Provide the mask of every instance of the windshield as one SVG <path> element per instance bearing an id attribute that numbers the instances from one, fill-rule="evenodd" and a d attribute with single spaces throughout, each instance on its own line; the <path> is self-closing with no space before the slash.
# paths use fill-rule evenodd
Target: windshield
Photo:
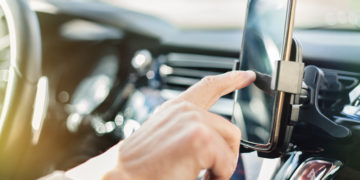
<path id="1" fill-rule="evenodd" d="M 98 0 L 128 9 L 153 15 L 161 18 L 182 29 L 241 29 L 244 23 L 247 0 Z M 298 0 L 297 5 L 295 25 L 298 28 L 319 28 L 360 30 L 360 0 Z"/>

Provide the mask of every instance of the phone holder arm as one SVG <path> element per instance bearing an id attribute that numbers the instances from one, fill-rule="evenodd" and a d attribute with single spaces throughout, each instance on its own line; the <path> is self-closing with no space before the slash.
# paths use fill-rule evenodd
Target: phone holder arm
<path id="1" fill-rule="evenodd" d="M 341 125 L 339 125 L 332 121 L 327 117 L 323 114 L 321 112 L 319 108 L 318 101 L 319 92 L 321 83 L 324 78 L 324 74 L 322 70 L 315 66 L 310 65 L 305 68 L 304 73 L 304 78 L 303 80 L 307 87 L 307 100 L 303 104 L 300 109 L 299 116 L 299 121 L 303 121 L 308 123 L 323 130 L 326 134 L 336 139 L 345 139 L 351 136 L 351 131 L 347 128 Z"/>

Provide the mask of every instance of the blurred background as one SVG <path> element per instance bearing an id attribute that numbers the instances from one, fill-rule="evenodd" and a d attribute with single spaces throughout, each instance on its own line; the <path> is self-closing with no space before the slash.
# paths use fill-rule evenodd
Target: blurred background
<path id="1" fill-rule="evenodd" d="M 185 29 L 238 29 L 242 27 L 244 23 L 247 0 L 161 0 L 101 0 L 121 7 L 129 9 L 154 15 L 170 22 L 176 26 Z M 360 28 L 360 1 L 356 0 L 345 0 L 341 1 L 337 0 L 319 0 L 315 1 L 311 0 L 298 0 L 297 5 L 296 26 L 299 28 L 316 28 L 320 27 L 339 28 L 356 29 Z"/>

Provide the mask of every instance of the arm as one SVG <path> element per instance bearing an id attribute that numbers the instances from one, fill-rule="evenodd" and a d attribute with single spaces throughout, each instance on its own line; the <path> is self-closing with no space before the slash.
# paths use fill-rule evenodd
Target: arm
<path id="1" fill-rule="evenodd" d="M 249 72 L 237 71 L 215 76 L 206 77 L 174 99 L 166 102 L 158 108 L 154 114 L 130 137 L 121 142 L 104 153 L 66 172 L 66 176 L 72 179 L 103 179 L 108 180 L 121 179 L 196 179 L 201 169 L 207 169 L 206 179 L 229 179 L 236 167 L 237 160 L 241 136 L 240 130 L 222 117 L 207 111 L 221 96 L 249 85 L 255 80 L 255 76 L 254 72 Z"/>

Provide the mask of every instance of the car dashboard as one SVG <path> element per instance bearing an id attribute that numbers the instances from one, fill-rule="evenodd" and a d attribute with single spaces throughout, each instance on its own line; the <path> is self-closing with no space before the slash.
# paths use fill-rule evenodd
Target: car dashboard
<path id="1" fill-rule="evenodd" d="M 239 58 L 242 36 L 242 30 L 180 30 L 162 20 L 153 17 L 104 4 L 77 1 L 43 1 L 42 7 L 38 3 L 33 3 L 32 7 L 37 13 L 41 27 L 43 52 L 43 75 L 49 77 L 50 87 L 50 103 L 43 134 L 40 139 L 39 146 L 33 150 L 34 154 L 28 161 L 29 165 L 36 161 L 39 171 L 32 172 L 34 177 L 45 174 L 52 169 L 68 169 L 98 154 L 117 142 L 131 135 L 148 118 L 158 105 L 165 101 L 173 98 L 205 76 L 220 74 L 232 70 L 234 62 Z M 294 37 L 299 41 L 303 49 L 303 60 L 306 65 L 315 65 L 319 67 L 325 72 L 327 79 L 320 97 L 320 105 L 327 115 L 334 117 L 345 116 L 341 113 L 343 105 L 348 103 L 348 93 L 359 84 L 360 76 L 360 32 L 343 30 L 315 29 L 297 29 L 294 33 Z M 101 92 L 105 93 L 102 99 L 93 101 L 93 108 L 87 107 L 88 111 L 83 111 L 76 107 L 76 99 L 87 98 L 93 94 L 89 90 L 102 85 L 87 86 L 84 81 L 97 76 L 93 74 L 109 76 L 109 82 Z M 221 98 L 210 111 L 231 119 L 233 103 L 233 94 L 228 94 Z M 74 114 L 80 115 L 81 122 L 75 120 Z M 139 66 L 133 65 L 140 56 Z M 142 67 L 144 56 L 148 63 Z M 103 66 L 102 62 L 111 62 Z"/>

